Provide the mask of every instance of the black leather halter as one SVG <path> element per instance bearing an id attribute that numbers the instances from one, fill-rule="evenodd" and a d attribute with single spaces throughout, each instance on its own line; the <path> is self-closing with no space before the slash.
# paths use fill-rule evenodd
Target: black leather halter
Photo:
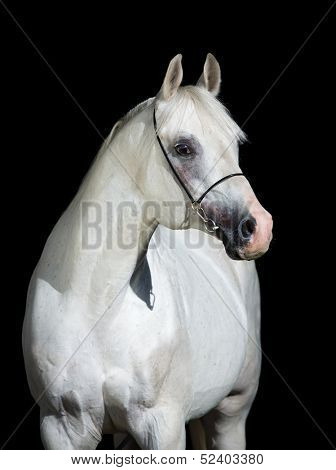
<path id="1" fill-rule="evenodd" d="M 213 232 L 219 228 L 213 220 L 207 217 L 204 210 L 201 206 L 201 203 L 205 196 L 218 185 L 226 180 L 236 176 L 244 176 L 244 173 L 233 173 L 225 176 L 217 181 L 213 184 L 197 199 L 194 198 L 183 182 L 171 161 L 169 158 L 165 148 L 158 134 L 156 116 L 154 107 L 153 116 L 153 123 L 155 132 L 158 142 L 165 157 L 173 173 L 181 186 L 185 191 L 192 203 L 192 207 L 203 221 L 205 223 L 206 231 Z"/>

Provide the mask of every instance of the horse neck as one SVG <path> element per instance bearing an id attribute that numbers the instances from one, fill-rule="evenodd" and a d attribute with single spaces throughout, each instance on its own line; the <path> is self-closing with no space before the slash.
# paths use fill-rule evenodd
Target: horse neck
<path id="1" fill-rule="evenodd" d="M 77 212 L 80 206 L 92 202 L 102 215 L 101 243 L 98 249 L 82 251 L 75 269 L 82 283 L 80 288 L 90 292 L 89 296 L 95 304 L 95 309 L 99 303 L 99 311 L 103 310 L 114 301 L 128 284 L 139 259 L 143 257 L 148 246 L 149 240 L 157 225 L 155 220 L 143 220 L 142 208 L 146 198 L 135 181 L 137 172 L 136 163 L 131 161 L 127 150 L 123 150 L 117 137 L 109 146 L 101 151 L 89 172 L 74 202 Z M 83 286 L 83 269 L 85 273 L 86 282 Z M 126 202 L 130 200 L 130 205 L 125 207 Z M 121 205 L 125 206 L 124 210 L 120 210 Z"/>

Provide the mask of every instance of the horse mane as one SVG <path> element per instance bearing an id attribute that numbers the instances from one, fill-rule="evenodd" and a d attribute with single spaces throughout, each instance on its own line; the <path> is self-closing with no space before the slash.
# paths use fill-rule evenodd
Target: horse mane
<path id="1" fill-rule="evenodd" d="M 161 118 L 161 122 L 163 123 L 173 115 L 179 107 L 184 108 L 186 107 L 189 101 L 192 101 L 195 111 L 199 117 L 201 124 L 205 127 L 206 123 L 210 123 L 211 127 L 217 126 L 219 131 L 225 135 L 230 141 L 233 140 L 240 144 L 246 140 L 246 135 L 231 116 L 227 108 L 215 97 L 203 88 L 196 86 L 185 86 L 178 89 L 176 94 L 167 104 L 165 108 L 164 114 Z M 183 112 L 181 114 L 183 117 Z"/>
<path id="2" fill-rule="evenodd" d="M 125 125 L 138 114 L 151 105 L 155 99 L 156 98 L 150 98 L 142 102 L 129 111 L 127 113 L 119 122 L 121 127 Z"/>
<path id="3" fill-rule="evenodd" d="M 129 122 L 138 114 L 151 105 L 155 98 L 150 98 L 140 103 L 130 110 L 121 118 L 115 123 L 112 129 L 107 137 L 103 143 L 100 151 L 98 152 L 100 153 L 106 149 L 111 143 L 118 131 L 122 128 Z"/>
<path id="4" fill-rule="evenodd" d="M 240 144 L 246 140 L 246 135 L 231 116 L 227 108 L 217 99 L 203 88 L 196 86 L 185 86 L 178 89 L 176 94 L 167 104 L 164 112 L 160 120 L 161 122 L 160 127 L 173 115 L 179 107 L 185 107 L 190 100 L 192 101 L 196 112 L 200 118 L 200 122 L 203 123 L 205 115 L 208 119 L 212 126 L 217 125 L 219 129 L 229 140 L 233 140 Z M 148 108 L 155 102 L 156 98 L 149 98 L 136 106 L 126 113 L 114 126 L 106 140 L 104 147 L 109 145 L 118 131 L 145 109 Z"/>

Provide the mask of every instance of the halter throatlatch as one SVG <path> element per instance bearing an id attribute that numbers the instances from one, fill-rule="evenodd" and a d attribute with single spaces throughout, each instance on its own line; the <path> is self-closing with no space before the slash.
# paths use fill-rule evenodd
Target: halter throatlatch
<path id="1" fill-rule="evenodd" d="M 205 229 L 209 232 L 215 232 L 219 228 L 214 220 L 208 218 L 204 210 L 201 205 L 202 200 L 204 199 L 206 195 L 218 185 L 226 180 L 236 176 L 244 176 L 243 173 L 233 173 L 226 176 L 220 179 L 212 185 L 197 199 L 194 198 L 180 177 L 178 173 L 169 158 L 165 148 L 160 138 L 158 133 L 155 113 L 155 109 L 154 107 L 153 116 L 153 123 L 155 132 L 158 142 L 165 157 L 170 167 L 176 178 L 188 196 L 191 201 L 191 206 L 204 223 Z"/>

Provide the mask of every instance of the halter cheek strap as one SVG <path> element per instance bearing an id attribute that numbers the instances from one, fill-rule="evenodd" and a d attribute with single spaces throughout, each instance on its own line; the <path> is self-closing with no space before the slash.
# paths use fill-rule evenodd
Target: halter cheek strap
<path id="1" fill-rule="evenodd" d="M 223 177 L 216 182 L 212 185 L 197 199 L 194 198 L 180 177 L 174 166 L 169 158 L 166 150 L 158 134 L 156 116 L 154 107 L 153 116 L 153 123 L 156 136 L 161 149 L 172 171 L 179 183 L 186 193 L 191 201 L 192 208 L 204 222 L 206 230 L 210 232 L 214 232 L 219 228 L 216 224 L 212 219 L 208 218 L 204 210 L 201 206 L 201 203 L 205 196 L 218 185 L 226 180 L 236 176 L 244 176 L 243 173 L 233 173 Z"/>

